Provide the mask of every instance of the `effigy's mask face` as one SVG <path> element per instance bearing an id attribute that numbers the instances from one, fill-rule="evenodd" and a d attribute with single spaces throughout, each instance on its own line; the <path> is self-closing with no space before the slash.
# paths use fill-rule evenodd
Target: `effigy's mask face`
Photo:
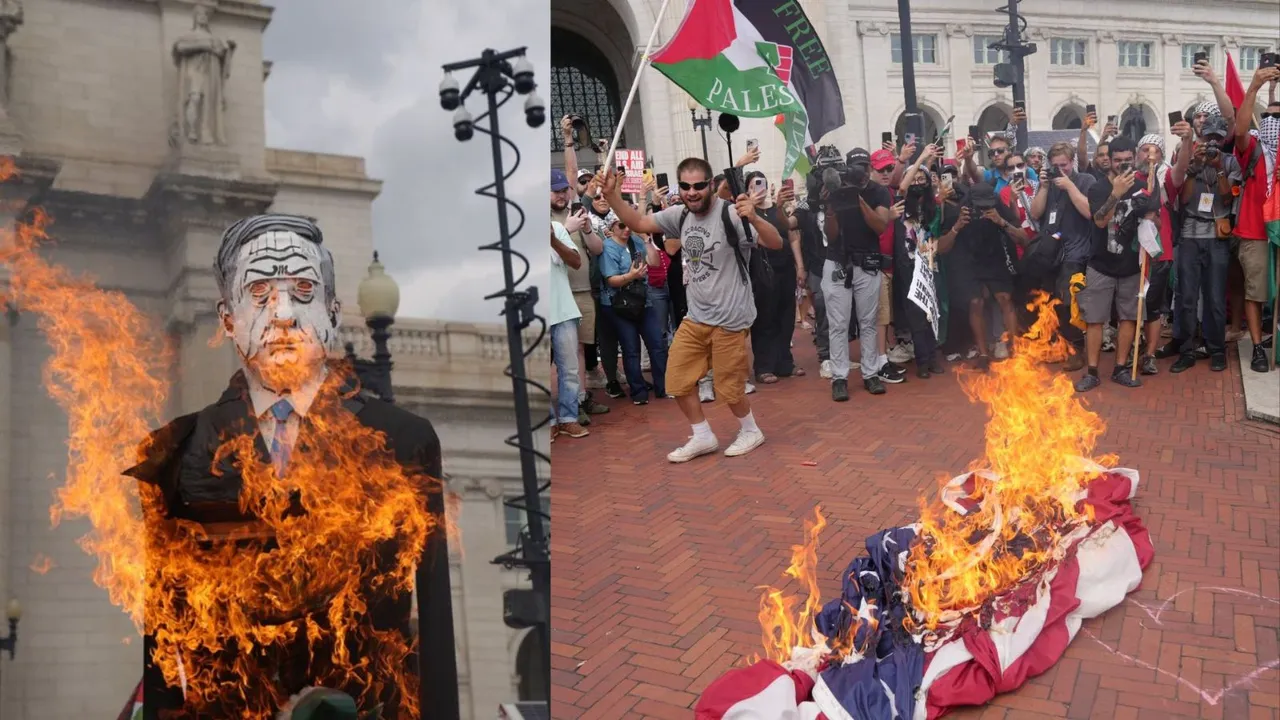
<path id="1" fill-rule="evenodd" d="M 300 387 L 321 374 L 327 355 L 337 346 L 340 305 L 336 299 L 326 303 L 327 291 L 321 269 L 322 256 L 320 246 L 291 231 L 271 231 L 255 237 L 240 247 L 231 281 L 231 300 L 220 303 L 219 310 L 226 333 L 233 340 L 246 372 L 261 381 L 265 387 L 277 391 Z"/>

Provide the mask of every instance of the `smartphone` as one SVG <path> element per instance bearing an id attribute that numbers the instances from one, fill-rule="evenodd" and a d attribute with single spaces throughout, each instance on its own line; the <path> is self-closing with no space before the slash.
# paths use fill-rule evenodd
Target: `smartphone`
<path id="1" fill-rule="evenodd" d="M 904 138 L 904 145 L 908 146 L 913 144 L 917 142 L 917 136 L 913 133 L 907 133 Z"/>
<path id="2" fill-rule="evenodd" d="M 668 175 L 665 173 L 657 173 L 655 177 L 656 179 L 656 186 L 659 188 L 670 188 L 668 181 Z"/>
<path id="3" fill-rule="evenodd" d="M 882 144 L 889 143 L 893 143 L 893 133 L 887 131 L 882 133 Z"/>
<path id="4" fill-rule="evenodd" d="M 1168 114 L 1169 124 L 1170 122 L 1170 128 L 1179 123 L 1183 121 L 1183 116 L 1181 111 L 1173 111 Z"/>
<path id="5" fill-rule="evenodd" d="M 1107 124 L 1113 125 L 1117 125 L 1119 116 L 1115 115 L 1112 115 L 1107 117 Z"/>
<path id="6" fill-rule="evenodd" d="M 653 178 L 653 174 L 651 168 L 645 168 L 643 175 L 643 180 L 647 181 Z"/>
<path id="7" fill-rule="evenodd" d="M 583 204 L 579 202 L 572 204 L 570 208 L 570 215 L 575 215 L 585 210 L 585 208 Z"/>
<path id="8" fill-rule="evenodd" d="M 964 138 L 957 138 L 956 141 L 957 153 L 963 151 L 967 144 L 966 139 Z"/>
<path id="9" fill-rule="evenodd" d="M 748 151 L 750 151 L 758 148 L 758 140 L 753 138 L 746 140 L 746 147 Z"/>
<path id="10" fill-rule="evenodd" d="M 794 192 L 794 179 L 790 178 L 783 180 L 782 185 L 783 190 Z"/>
<path id="11" fill-rule="evenodd" d="M 1025 101 L 1014 101 L 1013 105 L 1015 109 L 1021 109 L 1025 111 L 1026 104 Z"/>
<path id="12" fill-rule="evenodd" d="M 976 141 L 980 141 L 982 134 L 980 127 L 976 125 L 970 125 L 968 131 L 968 137 Z"/>
<path id="13" fill-rule="evenodd" d="M 1096 114 L 1097 109 L 1095 104 L 1087 104 L 1086 107 L 1086 114 Z"/>
<path id="14" fill-rule="evenodd" d="M 1193 59 L 1193 64 L 1206 63 L 1208 62 L 1208 53 L 1203 51 L 1194 53 Z"/>
<path id="15" fill-rule="evenodd" d="M 1272 52 L 1261 53 L 1260 62 L 1260 67 L 1275 67 L 1280 61 L 1280 53 Z"/>

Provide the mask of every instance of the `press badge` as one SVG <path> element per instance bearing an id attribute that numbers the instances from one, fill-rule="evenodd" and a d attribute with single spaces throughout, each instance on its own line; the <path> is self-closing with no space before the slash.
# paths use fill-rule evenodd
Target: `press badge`
<path id="1" fill-rule="evenodd" d="M 1048 225 L 1052 226 L 1052 225 L 1056 224 L 1057 214 L 1057 210 L 1051 210 L 1049 216 L 1048 221 Z"/>
<path id="2" fill-rule="evenodd" d="M 1213 209 L 1214 194 L 1210 193 L 1201 193 L 1198 205 L 1198 212 L 1205 213 L 1211 213 Z"/>

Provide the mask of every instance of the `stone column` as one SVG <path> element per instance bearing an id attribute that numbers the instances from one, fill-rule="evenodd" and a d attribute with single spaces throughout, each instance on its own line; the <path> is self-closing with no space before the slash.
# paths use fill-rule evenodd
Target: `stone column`
<path id="1" fill-rule="evenodd" d="M 952 156 L 955 152 L 955 138 L 967 136 L 969 124 L 976 121 L 974 99 L 973 93 L 969 91 L 973 84 L 973 29 L 971 25 L 963 24 L 947 24 L 945 28 L 948 56 L 951 93 L 951 106 L 950 111 L 955 117 L 952 134 L 948 141 L 948 154 Z"/>
<path id="2" fill-rule="evenodd" d="M 1111 31 L 1098 30 L 1096 34 L 1096 59 L 1098 67 L 1098 134 L 1105 125 L 1107 117 L 1111 115 L 1121 115 L 1124 109 L 1123 104 L 1124 99 L 1117 90 L 1117 76 L 1119 69 L 1117 34 Z"/>
<path id="3" fill-rule="evenodd" d="M 487 564 L 463 562 L 460 568 L 460 582 L 453 587 L 463 596 L 455 599 L 455 606 L 466 610 L 462 623 L 455 631 L 459 639 L 465 638 L 466 665 L 458 670 L 468 679 L 469 701 L 475 718 L 491 712 L 497 699 L 515 696 L 511 685 L 512 667 L 508 651 L 505 625 L 493 621 L 503 617 L 503 597 L 502 574 Z M 451 484 L 461 495 L 459 527 L 465 528 L 462 542 L 465 554 L 489 559 L 502 553 L 500 545 L 505 539 L 501 502 L 503 491 L 501 483 L 495 479 L 453 478 Z"/>
<path id="4" fill-rule="evenodd" d="M 887 93 L 889 86 L 889 70 L 893 65 L 891 56 L 890 25 L 884 22 L 860 22 L 857 27 L 861 40 L 862 74 L 853 98 L 864 98 Z M 894 104 L 862 102 L 866 114 L 861 118 L 862 128 L 858 135 L 866 150 L 878 149 L 880 128 L 893 129 L 896 118 L 889 115 Z M 847 152 L 850 148 L 841 148 L 842 152 Z M 901 89 L 901 80 L 897 84 Z"/>

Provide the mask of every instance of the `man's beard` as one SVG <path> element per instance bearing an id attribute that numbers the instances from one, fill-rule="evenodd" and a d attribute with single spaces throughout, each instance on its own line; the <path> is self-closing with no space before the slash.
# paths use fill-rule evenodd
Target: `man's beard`
<path id="1" fill-rule="evenodd" d="M 552 212 L 563 212 L 568 206 L 568 201 L 557 198 L 551 201 L 551 208 Z"/>
<path id="2" fill-rule="evenodd" d="M 704 213 L 709 209 L 712 195 L 709 193 L 696 200 L 691 200 L 685 199 L 685 205 L 693 214 L 700 214 Z"/>

